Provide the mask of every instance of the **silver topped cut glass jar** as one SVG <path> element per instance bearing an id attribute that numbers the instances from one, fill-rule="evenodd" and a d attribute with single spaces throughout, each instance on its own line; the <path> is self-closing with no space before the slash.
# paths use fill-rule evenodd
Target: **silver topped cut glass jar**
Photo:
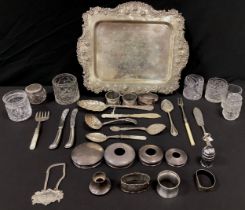
<path id="1" fill-rule="evenodd" d="M 68 105 L 73 103 L 79 100 L 80 96 L 77 80 L 75 76 L 71 74 L 67 73 L 63 73 L 58 75 L 53 78 L 52 82 L 55 98 L 56 102 L 61 105 Z"/>
<path id="2" fill-rule="evenodd" d="M 46 91 L 41 84 L 36 83 L 28 85 L 25 89 L 26 94 L 27 93 L 29 100 L 31 104 L 40 104 L 45 101 L 47 96 Z"/>
<path id="3" fill-rule="evenodd" d="M 11 91 L 5 94 L 2 99 L 5 105 L 6 110 L 9 118 L 10 118 L 10 120 L 17 122 L 26 120 L 27 119 L 32 116 L 32 111 L 30 103 L 26 93 L 24 90 L 13 90 L 15 91 Z"/>

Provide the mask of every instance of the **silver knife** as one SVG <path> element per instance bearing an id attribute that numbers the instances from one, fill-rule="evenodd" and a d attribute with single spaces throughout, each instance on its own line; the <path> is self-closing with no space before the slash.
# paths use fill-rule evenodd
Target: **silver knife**
<path id="1" fill-rule="evenodd" d="M 58 147 L 60 140 L 62 132 L 64 126 L 65 120 L 69 112 L 69 111 L 68 107 L 67 109 L 64 109 L 61 116 L 58 129 L 56 136 L 52 144 L 50 144 L 49 149 L 56 149 Z"/>
<path id="2" fill-rule="evenodd" d="M 70 121 L 70 133 L 68 141 L 65 145 L 64 147 L 67 148 L 71 148 L 73 146 L 75 137 L 75 123 L 76 117 L 78 110 L 76 107 L 75 109 L 73 109 L 71 114 Z"/>

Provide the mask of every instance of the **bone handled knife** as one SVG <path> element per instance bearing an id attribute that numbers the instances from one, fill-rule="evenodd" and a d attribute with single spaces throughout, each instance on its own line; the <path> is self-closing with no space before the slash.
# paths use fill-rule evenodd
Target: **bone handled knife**
<path id="1" fill-rule="evenodd" d="M 62 132 L 66 118 L 69 112 L 69 111 L 68 107 L 67 109 L 64 109 L 61 116 L 59 124 L 57 133 L 55 138 L 52 144 L 50 144 L 49 149 L 51 149 L 52 150 L 57 148 L 59 144 L 61 138 Z"/>
<path id="2" fill-rule="evenodd" d="M 75 123 L 76 117 L 78 110 L 76 107 L 75 109 L 73 109 L 71 114 L 70 121 L 70 133 L 68 141 L 65 145 L 64 147 L 67 148 L 67 149 L 72 147 L 74 143 L 75 135 Z"/>

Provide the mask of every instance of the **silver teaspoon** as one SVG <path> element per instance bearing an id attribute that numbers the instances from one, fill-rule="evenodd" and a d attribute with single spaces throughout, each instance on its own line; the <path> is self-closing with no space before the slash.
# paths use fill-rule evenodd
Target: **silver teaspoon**
<path id="1" fill-rule="evenodd" d="M 111 125 L 110 130 L 115 132 L 120 131 L 139 130 L 142 130 L 147 132 L 148 134 L 152 135 L 156 135 L 163 131 L 166 127 L 164 124 L 159 124 L 155 123 L 157 124 L 152 124 L 147 127 L 126 127 L 112 126 Z"/>
<path id="2" fill-rule="evenodd" d="M 176 136 L 178 135 L 178 131 L 175 126 L 172 120 L 170 112 L 174 109 L 174 107 L 171 101 L 170 101 L 166 99 L 162 101 L 161 104 L 161 108 L 164 112 L 168 113 L 168 115 L 170 123 L 170 132 L 172 136 Z"/>

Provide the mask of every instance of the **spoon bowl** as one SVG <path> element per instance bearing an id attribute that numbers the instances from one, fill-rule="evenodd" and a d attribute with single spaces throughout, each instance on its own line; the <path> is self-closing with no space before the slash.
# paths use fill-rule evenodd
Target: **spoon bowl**
<path id="1" fill-rule="evenodd" d="M 170 113 L 174 108 L 172 102 L 166 99 L 162 101 L 161 104 L 161 109 L 165 112 Z"/>
<path id="2" fill-rule="evenodd" d="M 157 124 L 153 124 L 151 125 L 146 128 L 146 132 L 151 135 L 156 135 L 163 131 L 166 127 L 164 124 L 156 123 Z"/>
<path id="3" fill-rule="evenodd" d="M 92 114 L 86 114 L 85 117 L 85 122 L 90 128 L 95 129 L 100 129 L 103 125 L 101 121 L 94 115 Z"/>
<path id="4" fill-rule="evenodd" d="M 108 139 L 107 136 L 101 133 L 88 133 L 87 135 L 86 133 L 86 138 L 90 140 L 91 141 L 99 143 L 97 142 L 103 142 L 107 140 Z"/>

